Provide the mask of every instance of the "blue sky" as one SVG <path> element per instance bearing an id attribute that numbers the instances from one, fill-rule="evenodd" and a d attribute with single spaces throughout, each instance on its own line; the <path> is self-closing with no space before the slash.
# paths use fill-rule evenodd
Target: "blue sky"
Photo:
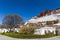
<path id="1" fill-rule="evenodd" d="M 49 10 L 53 10 L 60 7 L 60 0 L 0 0 L 0 25 L 2 23 L 2 19 L 3 19 L 5 15 L 10 14 L 17 14 L 21 16 L 22 16 L 22 17 L 24 20 L 25 21 L 31 18 L 32 17 L 37 15 L 41 12 L 47 9 Z"/>

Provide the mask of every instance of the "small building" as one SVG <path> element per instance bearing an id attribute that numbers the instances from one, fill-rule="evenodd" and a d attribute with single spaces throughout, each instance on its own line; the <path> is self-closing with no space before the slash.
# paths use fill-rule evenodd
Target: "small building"
<path id="1" fill-rule="evenodd" d="M 7 32 L 8 32 L 10 31 L 6 28 L 4 27 L 6 26 L 0 25 L 0 33 Z"/>
<path id="2" fill-rule="evenodd" d="M 11 31 L 14 32 L 19 32 L 20 28 L 12 28 Z"/>
<path id="3" fill-rule="evenodd" d="M 5 28 L 0 28 L 0 33 L 6 32 L 4 33 L 9 32 L 9 30 Z"/>
<path id="4" fill-rule="evenodd" d="M 12 29 L 8 28 L 3 25 L 0 25 L 0 31 L 1 33 L 6 32 L 10 32 L 11 29 L 11 32 L 19 32 L 20 27 L 13 27 Z"/>

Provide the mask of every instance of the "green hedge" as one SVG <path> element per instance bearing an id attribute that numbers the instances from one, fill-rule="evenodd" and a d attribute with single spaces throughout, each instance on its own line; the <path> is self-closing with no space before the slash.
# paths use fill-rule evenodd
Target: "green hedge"
<path id="1" fill-rule="evenodd" d="M 56 35 L 52 34 L 40 35 L 29 34 L 25 34 L 13 33 L 5 33 L 4 35 L 15 38 L 47 38 L 55 36 Z"/>

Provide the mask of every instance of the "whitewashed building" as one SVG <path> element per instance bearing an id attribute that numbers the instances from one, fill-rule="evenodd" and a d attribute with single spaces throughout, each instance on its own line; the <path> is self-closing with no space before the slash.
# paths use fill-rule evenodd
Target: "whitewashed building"
<path id="1" fill-rule="evenodd" d="M 35 23 L 35 24 L 38 24 L 39 23 L 42 24 L 40 25 L 40 28 L 36 28 L 36 29 L 35 31 L 34 34 L 40 34 L 40 35 L 45 35 L 47 33 L 53 32 L 54 34 L 56 34 L 56 28 L 57 28 L 55 25 L 57 25 L 57 23 L 60 23 L 60 9 L 54 10 L 49 13 L 46 14 L 44 15 L 44 14 L 43 15 L 45 16 L 42 16 L 42 17 L 37 17 L 37 16 L 35 16 L 36 18 L 33 17 L 33 18 L 32 18 L 29 20 L 25 22 L 25 24 L 24 25 L 27 25 L 27 24 L 33 23 L 34 24 Z M 44 24 L 44 27 L 41 26 L 42 25 Z M 50 25 L 52 25 L 51 27 Z M 53 26 L 55 26 L 54 28 Z M 56 24 L 54 25 L 54 24 Z M 49 14 L 49 15 L 48 15 Z M 48 25 L 48 26 L 47 26 Z M 50 26 L 50 27 L 49 26 Z"/>
<path id="2" fill-rule="evenodd" d="M 5 26 L 1 25 L 0 26 L 0 33 L 6 32 L 4 33 L 9 32 L 10 32 L 10 30 L 13 32 L 19 32 L 20 28 L 18 27 L 10 29 L 11 28 L 6 28 Z"/>
<path id="3" fill-rule="evenodd" d="M 0 33 L 6 32 L 10 32 L 9 31 L 5 26 L 0 24 Z"/>
<path id="4" fill-rule="evenodd" d="M 0 28 L 0 33 L 6 32 L 4 33 L 9 32 L 9 30 L 5 28 Z"/>

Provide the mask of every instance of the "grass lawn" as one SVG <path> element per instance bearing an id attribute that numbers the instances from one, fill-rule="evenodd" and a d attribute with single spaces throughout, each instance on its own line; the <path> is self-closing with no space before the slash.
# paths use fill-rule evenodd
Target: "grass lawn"
<path id="1" fill-rule="evenodd" d="M 39 35 L 29 34 L 25 34 L 13 33 L 5 33 L 1 34 L 4 35 L 15 38 L 29 38 L 27 39 L 34 38 L 47 38 L 52 37 L 57 35 L 51 34 L 43 35 Z"/>

